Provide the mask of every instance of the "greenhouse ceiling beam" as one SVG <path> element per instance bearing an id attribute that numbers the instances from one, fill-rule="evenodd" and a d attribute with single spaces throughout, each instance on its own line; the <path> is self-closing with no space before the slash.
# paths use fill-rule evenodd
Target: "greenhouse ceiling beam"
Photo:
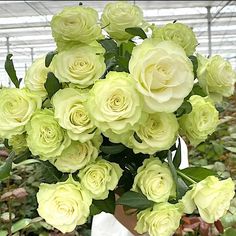
<path id="1" fill-rule="evenodd" d="M 212 54 L 212 43 L 211 39 L 212 41 L 211 32 L 211 23 L 212 19 L 211 12 L 211 7 L 209 6 L 205 7 L 207 8 L 207 17 L 208 33 L 208 55 L 211 56 Z"/>

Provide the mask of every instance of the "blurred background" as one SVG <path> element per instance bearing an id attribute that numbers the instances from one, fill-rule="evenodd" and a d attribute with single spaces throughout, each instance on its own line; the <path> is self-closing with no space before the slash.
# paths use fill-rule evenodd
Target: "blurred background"
<path id="1" fill-rule="evenodd" d="M 78 5 L 80 1 L 0 1 L 0 85 L 9 86 L 9 80 L 4 68 L 4 62 L 8 51 L 14 55 L 13 59 L 18 76 L 23 78 L 26 70 L 31 64 L 33 60 L 40 56 L 45 54 L 50 51 L 55 49 L 55 44 L 51 36 L 50 21 L 53 15 L 67 6 Z M 219 54 L 231 62 L 231 63 L 236 70 L 236 1 L 129 1 L 139 6 L 143 9 L 145 20 L 160 26 L 175 20 L 179 22 L 185 23 L 192 27 L 197 36 L 199 44 L 197 51 L 205 55 Z M 105 5 L 108 1 L 82 1 L 83 4 L 97 9 L 100 15 Z"/>

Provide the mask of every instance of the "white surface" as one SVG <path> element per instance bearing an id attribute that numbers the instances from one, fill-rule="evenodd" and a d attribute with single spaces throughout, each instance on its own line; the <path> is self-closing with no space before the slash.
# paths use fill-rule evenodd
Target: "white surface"
<path id="1" fill-rule="evenodd" d="M 134 236 L 121 224 L 120 224 L 112 214 L 102 212 L 102 213 L 99 214 L 95 216 L 94 215 L 92 227 L 92 232 L 91 236 Z M 189 166 L 188 157 L 188 150 L 186 145 L 182 138 L 180 138 L 181 142 L 181 150 L 182 158 L 180 168 L 181 169 L 185 168 Z"/>

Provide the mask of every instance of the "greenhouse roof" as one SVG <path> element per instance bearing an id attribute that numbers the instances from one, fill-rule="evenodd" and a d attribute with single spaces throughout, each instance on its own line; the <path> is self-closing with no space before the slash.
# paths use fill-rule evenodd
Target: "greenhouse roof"
<path id="1" fill-rule="evenodd" d="M 79 4 L 79 1 L 0 1 L 0 84 L 8 85 L 8 77 L 4 69 L 4 63 L 6 55 L 8 51 L 12 53 L 17 73 L 20 77 L 24 77 L 25 72 L 35 58 L 46 54 L 47 52 L 55 49 L 55 44 L 51 36 L 50 21 L 53 15 L 67 6 L 74 6 Z M 145 19 L 150 22 L 160 25 L 175 21 L 186 23 L 192 27 L 198 38 L 199 45 L 197 51 L 205 55 L 209 55 L 208 38 L 208 25 L 209 19 L 211 26 L 212 48 L 212 54 L 219 54 L 230 61 L 236 70 L 236 1 L 130 1 L 143 9 Z M 93 7 L 101 14 L 103 8 L 108 1 L 82 1 L 84 5 Z M 211 15 L 210 16 L 206 8 L 209 7 Z"/>

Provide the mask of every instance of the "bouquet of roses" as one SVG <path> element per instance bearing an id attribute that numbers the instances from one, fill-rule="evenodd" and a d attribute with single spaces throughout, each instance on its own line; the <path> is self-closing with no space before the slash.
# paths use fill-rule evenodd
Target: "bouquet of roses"
<path id="1" fill-rule="evenodd" d="M 104 211 L 114 213 L 116 203 L 123 206 L 127 209 L 133 208 L 137 214 L 137 223 L 135 230 L 141 234 L 147 232 L 152 236 L 170 236 L 179 228 L 181 217 L 187 214 L 199 214 L 204 222 L 213 223 L 220 219 L 227 211 L 234 194 L 234 184 L 231 178 L 221 180 L 213 171 L 199 167 L 191 167 L 180 170 L 181 156 L 181 142 L 176 142 L 181 135 L 185 136 L 194 147 L 204 141 L 216 128 L 219 123 L 219 113 L 215 107 L 223 98 L 233 94 L 236 75 L 229 63 L 219 56 L 206 58 L 195 52 L 198 42 L 191 28 L 184 24 L 176 22 L 157 27 L 144 21 L 142 10 L 137 6 L 124 2 L 106 4 L 100 20 L 96 10 L 81 5 L 67 8 L 52 18 L 51 24 L 52 34 L 57 46 L 56 50 L 34 61 L 24 77 L 24 88 L 19 88 L 21 80 L 17 79 L 10 53 L 6 58 L 5 68 L 16 88 L 0 88 L 0 137 L 4 139 L 7 146 L 13 151 L 0 170 L 1 180 L 10 174 L 9 165 L 22 153 L 27 150 L 28 156 L 57 169 L 57 181 L 52 180 L 41 184 L 37 193 L 38 213 L 46 222 L 64 233 L 73 231 L 79 225 L 85 224 L 89 217 Z"/>

